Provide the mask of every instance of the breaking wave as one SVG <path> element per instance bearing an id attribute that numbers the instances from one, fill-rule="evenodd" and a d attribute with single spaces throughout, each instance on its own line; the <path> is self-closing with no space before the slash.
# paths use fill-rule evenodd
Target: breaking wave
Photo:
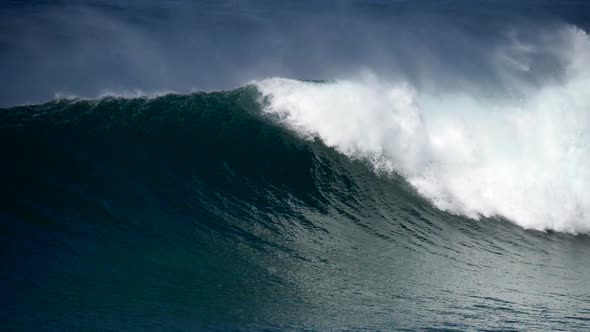
<path id="1" fill-rule="evenodd" d="M 408 84 L 385 82 L 370 74 L 361 79 L 318 83 L 276 78 L 254 83 L 267 98 L 265 112 L 279 115 L 280 121 L 305 137 L 318 137 L 327 145 L 350 157 L 370 160 L 377 170 L 401 174 L 422 195 L 440 209 L 472 218 L 502 216 L 528 229 L 585 232 L 590 231 L 590 172 L 587 166 L 590 162 L 590 74 L 590 40 L 582 30 L 570 29 L 565 32 L 570 42 L 564 53 L 568 56 L 566 75 L 561 80 L 547 83 L 518 96 L 489 97 L 467 94 L 461 91 L 446 91 L 436 94 L 417 90 Z"/>

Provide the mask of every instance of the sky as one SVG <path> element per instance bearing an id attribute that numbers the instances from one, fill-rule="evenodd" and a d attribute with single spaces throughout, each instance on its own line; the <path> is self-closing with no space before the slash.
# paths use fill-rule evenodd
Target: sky
<path id="1" fill-rule="evenodd" d="M 555 31 L 565 24 L 587 30 L 590 5 L 587 1 L 499 1 L 403 1 L 397 0 L 297 1 L 245 0 L 197 1 L 119 1 L 105 0 L 83 1 L 13 1 L 0 2 L 0 107 L 44 102 L 59 96 L 95 97 L 106 94 L 159 93 L 169 91 L 184 93 L 197 90 L 231 89 L 255 80 L 278 76 L 298 79 L 331 80 L 354 76 L 367 71 L 388 79 L 406 80 L 417 86 L 453 85 L 467 89 L 474 87 L 497 91 L 506 90 L 506 76 L 535 85 L 536 80 L 559 79 L 563 66 L 559 50 L 567 46 Z M 515 71 L 507 74 L 498 65 L 499 58 L 514 63 Z"/>

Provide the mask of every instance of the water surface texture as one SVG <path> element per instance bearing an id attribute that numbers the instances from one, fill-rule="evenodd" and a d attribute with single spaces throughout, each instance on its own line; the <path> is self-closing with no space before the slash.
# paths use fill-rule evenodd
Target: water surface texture
<path id="1" fill-rule="evenodd" d="M 585 331 L 590 329 L 590 62 L 590 5 L 581 1 L 372 1 L 134 1 L 123 3 L 104 1 L 9 1 L 0 5 L 0 226 L 0 330 L 65 331 L 324 330 L 544 330 Z"/>

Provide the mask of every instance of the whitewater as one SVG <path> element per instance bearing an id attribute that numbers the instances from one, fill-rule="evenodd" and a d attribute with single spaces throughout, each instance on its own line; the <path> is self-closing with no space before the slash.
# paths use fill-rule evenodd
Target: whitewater
<path id="1" fill-rule="evenodd" d="M 532 86 L 511 76 L 504 81 L 514 87 L 514 95 L 494 96 L 446 89 L 441 92 L 419 91 L 409 83 L 380 79 L 378 74 L 367 70 L 358 78 L 319 83 L 277 78 L 268 79 L 252 83 L 261 91 L 265 112 L 279 115 L 279 121 L 304 137 L 321 139 L 327 145 L 352 158 L 359 158 L 370 162 L 378 172 L 400 174 L 421 194 L 442 210 L 476 219 L 483 217 L 503 217 L 527 229 L 584 233 L 590 230 L 590 137 L 590 38 L 584 30 L 569 26 L 557 32 L 564 46 L 558 53 L 565 65 L 560 77 Z M 527 71 L 526 55 L 543 45 L 522 45 L 515 42 L 498 51 L 500 61 L 497 69 L 510 73 L 518 59 L 518 70 Z M 445 86 L 445 78 L 439 78 L 438 84 Z"/>

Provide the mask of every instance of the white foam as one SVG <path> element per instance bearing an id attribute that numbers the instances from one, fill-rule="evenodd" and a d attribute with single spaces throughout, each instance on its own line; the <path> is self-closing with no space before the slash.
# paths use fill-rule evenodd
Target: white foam
<path id="1" fill-rule="evenodd" d="M 278 78 L 268 79 L 255 83 L 262 94 L 271 98 L 264 111 L 279 114 L 284 123 L 302 135 L 319 137 L 326 144 L 351 157 L 371 160 L 377 169 L 397 172 L 402 175 L 424 196 L 440 209 L 473 218 L 502 216 L 528 229 L 563 231 L 577 233 L 590 231 L 590 116 L 590 40 L 585 32 L 569 27 L 564 34 L 569 46 L 561 52 L 568 65 L 562 78 L 531 89 L 523 98 L 515 99 L 506 98 L 486 99 L 460 91 L 431 94 L 427 91 L 417 91 L 407 83 L 389 83 L 371 76 L 356 80 L 343 80 L 322 84 Z"/>

